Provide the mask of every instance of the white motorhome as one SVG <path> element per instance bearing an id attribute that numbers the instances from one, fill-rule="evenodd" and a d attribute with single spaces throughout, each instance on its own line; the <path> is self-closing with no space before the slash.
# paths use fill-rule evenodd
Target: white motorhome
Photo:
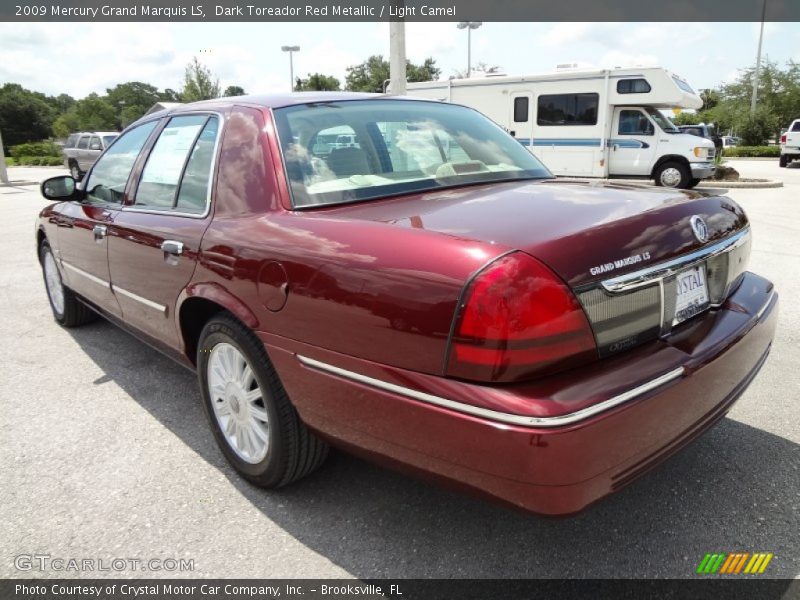
<path id="1" fill-rule="evenodd" d="M 712 141 L 679 132 L 659 109 L 699 109 L 703 101 L 684 79 L 660 67 L 600 70 L 565 70 L 547 74 L 524 76 L 505 75 L 431 82 L 409 83 L 406 92 L 411 96 L 456 103 L 475 108 L 492 119 L 525 145 L 557 176 L 651 178 L 659 185 L 688 188 L 713 175 L 715 150 Z"/>

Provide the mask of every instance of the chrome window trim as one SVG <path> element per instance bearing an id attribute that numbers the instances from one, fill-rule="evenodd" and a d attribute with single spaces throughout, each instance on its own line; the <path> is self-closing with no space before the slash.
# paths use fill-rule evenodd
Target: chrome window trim
<path id="1" fill-rule="evenodd" d="M 466 404 L 380 380 L 344 369 L 296 353 L 297 360 L 305 366 L 375 388 L 401 395 L 414 400 L 501 423 L 534 428 L 549 428 L 570 425 L 584 420 L 622 404 L 684 376 L 685 371 L 683 367 L 679 367 L 647 382 L 602 402 L 572 413 L 551 417 L 534 417 L 501 412 Z"/>
<path id="2" fill-rule="evenodd" d="M 643 269 L 621 276 L 604 280 L 601 283 L 602 287 L 611 294 L 623 293 L 646 286 L 651 285 L 664 278 L 675 274 L 681 270 L 697 264 L 710 258 L 731 250 L 745 243 L 750 235 L 750 226 L 747 227 L 733 235 L 721 241 L 686 255 Z"/>
<path id="3" fill-rule="evenodd" d="M 67 262 L 62 260 L 63 265 L 68 269 L 84 277 L 97 284 L 110 289 L 110 282 L 85 271 Z"/>
<path id="4" fill-rule="evenodd" d="M 215 176 L 220 142 L 223 134 L 226 121 L 222 113 L 215 111 L 199 111 L 192 111 L 171 113 L 165 126 L 159 133 L 147 157 L 149 159 L 153 149 L 164 130 L 172 119 L 177 117 L 197 115 L 216 116 L 219 120 L 219 128 L 215 142 L 212 160 L 209 173 L 209 184 L 204 211 L 199 213 L 179 211 L 170 209 L 160 209 L 151 207 L 141 208 L 135 205 L 135 195 L 133 199 L 134 204 L 120 206 L 121 211 L 149 214 L 168 215 L 197 219 L 205 219 L 210 213 L 212 197 L 212 191 L 216 182 Z M 139 185 L 147 163 L 146 161 L 136 183 L 136 193 L 138 194 Z M 189 157 L 187 155 L 186 164 L 188 163 Z M 183 175 L 182 171 L 181 180 Z"/>
<path id="5" fill-rule="evenodd" d="M 113 292 L 121 294 L 148 307 L 158 311 L 162 313 L 166 313 L 167 307 L 163 305 L 138 295 L 130 291 L 113 284 L 110 285 Z"/>

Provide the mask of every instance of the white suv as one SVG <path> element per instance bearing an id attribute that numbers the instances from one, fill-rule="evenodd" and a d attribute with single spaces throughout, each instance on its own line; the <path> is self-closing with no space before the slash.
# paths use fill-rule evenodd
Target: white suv
<path id="1" fill-rule="evenodd" d="M 791 124 L 786 132 L 780 138 L 781 151 L 779 163 L 780 167 L 785 167 L 793 160 L 800 160 L 800 119 L 795 119 Z"/>

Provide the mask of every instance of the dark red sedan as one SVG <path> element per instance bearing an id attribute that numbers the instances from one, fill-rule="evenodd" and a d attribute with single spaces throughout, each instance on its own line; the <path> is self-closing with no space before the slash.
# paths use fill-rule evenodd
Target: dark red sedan
<path id="1" fill-rule="evenodd" d="M 144 118 L 125 130 L 79 184 L 67 176 L 43 182 L 43 196 L 60 201 L 42 211 L 35 235 L 55 320 L 67 327 L 79 326 L 98 312 L 197 372 L 205 407 L 221 451 L 245 478 L 264 487 L 285 486 L 322 464 L 330 444 L 543 514 L 571 514 L 632 481 L 721 419 L 766 361 L 776 325 L 778 298 L 770 282 L 746 270 L 752 233 L 743 210 L 727 197 L 672 190 L 558 182 L 526 149 L 478 112 L 456 105 L 371 95 L 316 93 L 265 97 L 243 97 L 190 104 Z"/>

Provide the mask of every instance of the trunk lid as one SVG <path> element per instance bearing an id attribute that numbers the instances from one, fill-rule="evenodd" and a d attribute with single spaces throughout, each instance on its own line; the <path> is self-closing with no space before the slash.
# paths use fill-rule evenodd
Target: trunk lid
<path id="1" fill-rule="evenodd" d="M 646 268 L 711 245 L 746 226 L 747 220 L 741 208 L 728 198 L 672 189 L 636 187 L 604 182 L 572 183 L 549 181 L 512 182 L 457 188 L 321 210 L 313 214 L 384 222 L 400 227 L 421 228 L 464 239 L 470 239 L 526 252 L 545 263 L 574 288 Z M 704 243 L 698 240 L 690 224 L 692 216 L 701 216 L 708 228 L 708 239 Z"/>

